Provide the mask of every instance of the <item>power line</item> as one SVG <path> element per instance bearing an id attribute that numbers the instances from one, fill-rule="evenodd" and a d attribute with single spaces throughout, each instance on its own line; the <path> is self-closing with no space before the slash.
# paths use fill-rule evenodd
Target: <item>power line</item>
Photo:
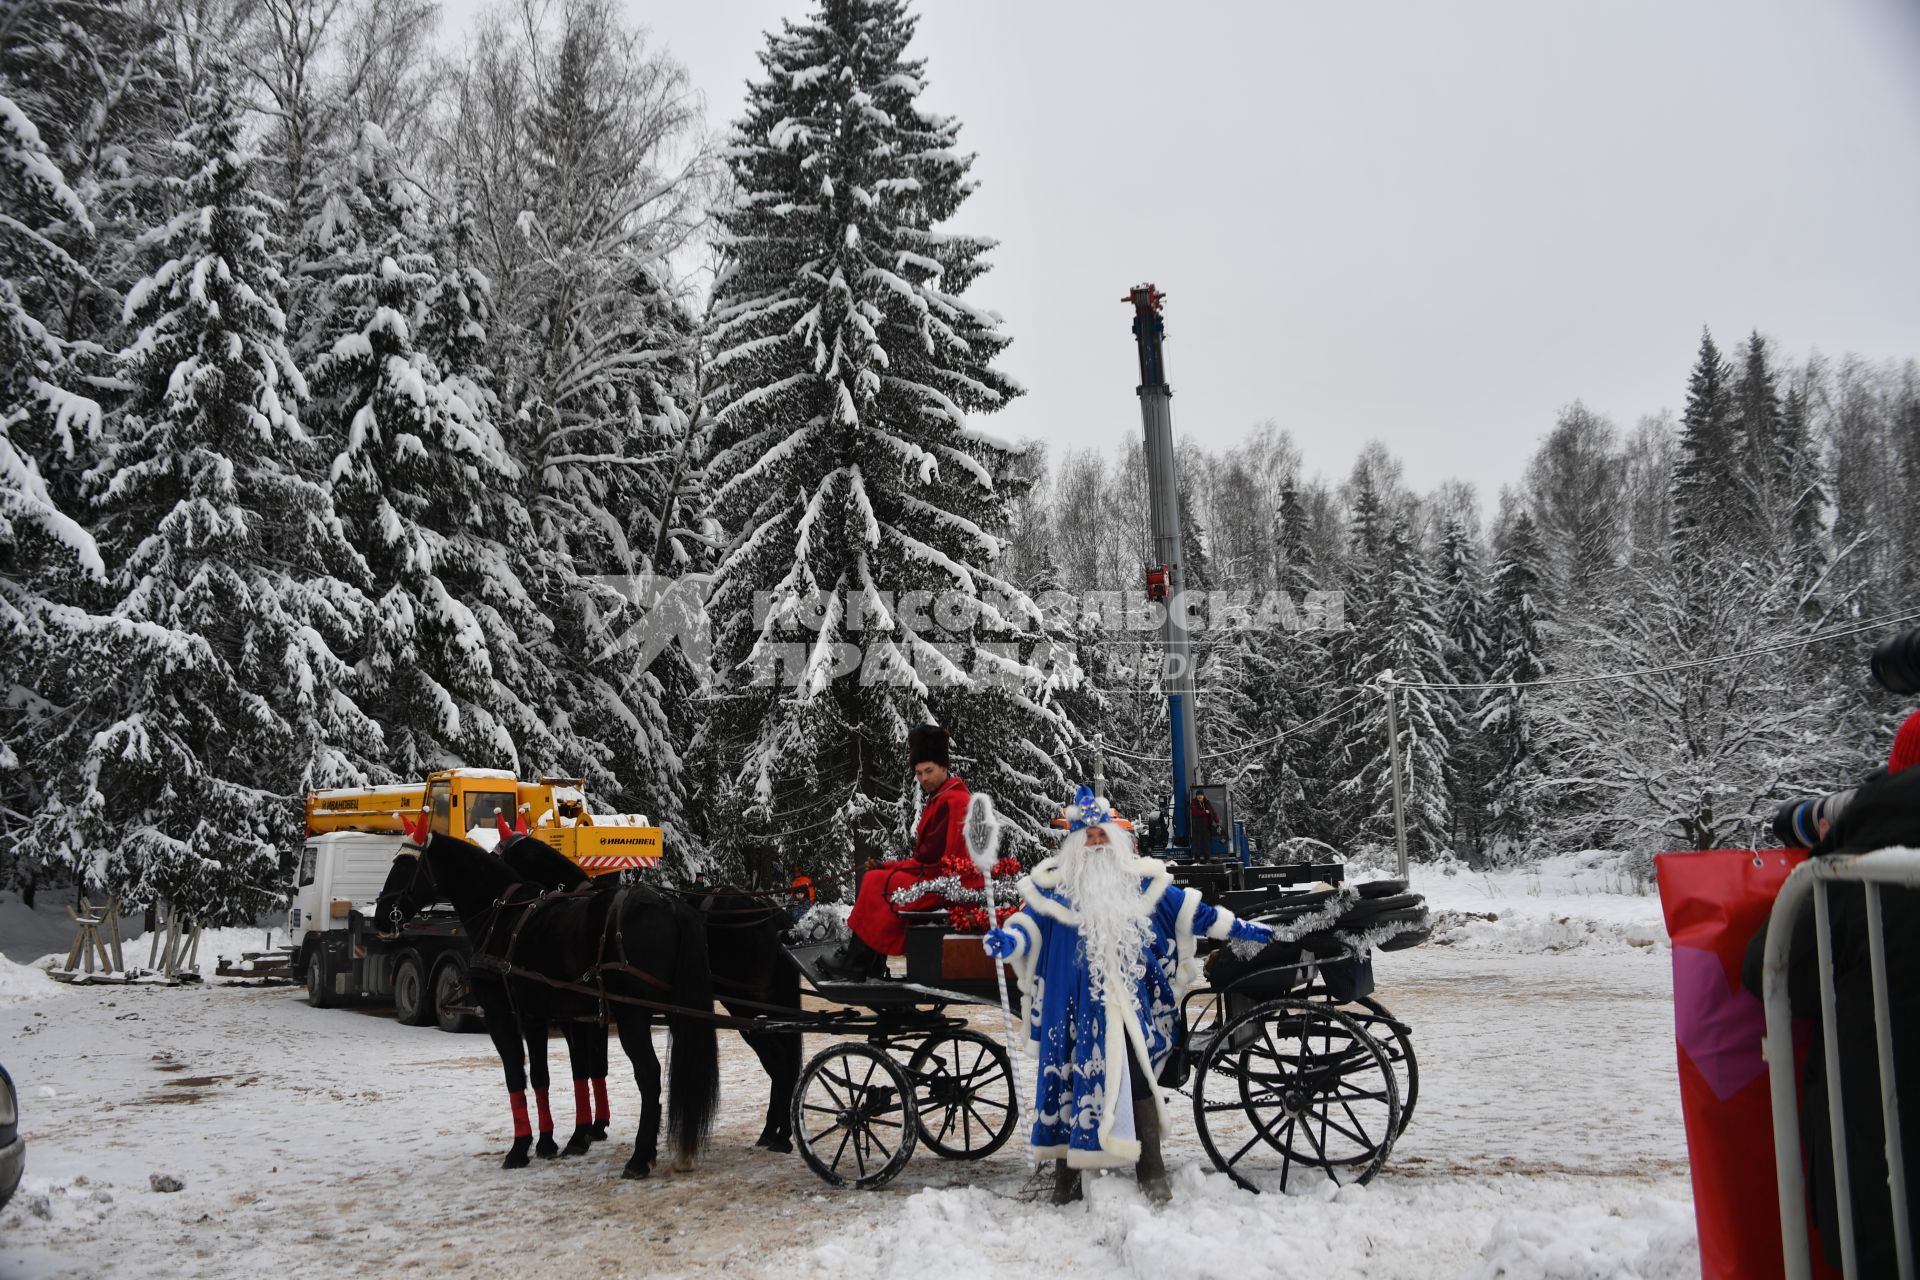
<path id="1" fill-rule="evenodd" d="M 1266 738 L 1239 744 L 1219 751 L 1201 754 L 1200 759 L 1205 760 L 1232 754 L 1276 742 L 1292 734 L 1300 733 L 1318 726 L 1343 712 L 1374 690 L 1368 686 L 1361 686 L 1359 692 L 1339 705 L 1310 721 L 1289 728 Z"/>
<path id="2" fill-rule="evenodd" d="M 1854 626 L 1848 629 L 1760 647 L 1736 653 L 1688 660 L 1656 667 L 1586 676 L 1556 677 L 1537 680 L 1487 683 L 1460 683 L 1414 682 L 1388 679 L 1385 683 L 1397 688 L 1436 690 L 1491 690 L 1573 685 L 1645 677 L 1751 658 L 1845 638 L 1920 618 L 1920 610 L 1902 615 Z"/>
<path id="3" fill-rule="evenodd" d="M 1152 763 L 1164 763 L 1170 760 L 1170 756 L 1160 755 L 1145 755 L 1125 750 L 1103 741 L 1098 749 L 1104 752 L 1108 752 L 1141 762 Z"/>

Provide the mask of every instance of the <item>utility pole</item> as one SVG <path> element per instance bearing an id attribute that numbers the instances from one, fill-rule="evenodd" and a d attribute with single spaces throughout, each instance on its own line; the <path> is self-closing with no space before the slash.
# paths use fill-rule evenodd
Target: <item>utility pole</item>
<path id="1" fill-rule="evenodd" d="M 1397 854 L 1396 875 L 1403 883 L 1408 878 L 1408 858 L 1401 756 L 1398 745 L 1397 713 L 1393 674 L 1388 670 L 1382 674 L 1379 682 L 1386 700 L 1386 727 Z"/>
<path id="2" fill-rule="evenodd" d="M 1164 686 L 1168 695 L 1172 769 L 1172 841 L 1186 846 L 1190 839 L 1189 805 L 1196 778 L 1195 685 L 1184 590 L 1184 561 L 1171 415 L 1171 389 L 1164 377 L 1162 295 L 1152 283 L 1134 287 L 1124 300 L 1134 306 L 1133 332 L 1137 343 L 1140 373 L 1139 394 L 1145 435 L 1145 459 L 1149 488 L 1149 509 L 1154 563 L 1147 568 L 1148 597 L 1167 606 L 1161 629 Z"/>

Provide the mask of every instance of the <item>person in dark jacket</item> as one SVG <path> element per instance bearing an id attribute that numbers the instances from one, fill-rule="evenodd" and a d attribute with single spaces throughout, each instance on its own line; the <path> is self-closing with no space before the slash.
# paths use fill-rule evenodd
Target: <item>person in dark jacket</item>
<path id="1" fill-rule="evenodd" d="M 1833 884 L 1829 893 L 1841 1098 L 1859 1275 L 1891 1275 L 1895 1268 L 1864 891 L 1857 885 Z M 1823 1043 L 1816 1031 L 1820 1010 L 1814 913 L 1809 901 L 1794 919 L 1788 970 L 1790 1002 L 1794 1015 L 1817 1023 L 1805 1062 L 1800 1138 L 1807 1154 L 1814 1223 L 1827 1262 L 1841 1265 L 1839 1212 Z M 1920 891 L 1882 887 L 1881 898 L 1897 1096 L 1915 1101 L 1901 1107 L 1902 1149 L 1910 1168 L 1920 1148 Z M 1816 858 L 1863 854 L 1889 848 L 1920 848 L 1920 770 L 1908 766 L 1920 761 L 1920 712 L 1903 727 L 1887 772 L 1863 784 L 1811 853 Z M 1744 985 L 1759 995 L 1766 929 L 1749 946 L 1743 973 Z M 1920 1238 L 1920 1201 L 1910 1197 L 1909 1215 Z"/>
<path id="2" fill-rule="evenodd" d="M 1218 826 L 1218 814 L 1204 792 L 1196 787 L 1192 793 L 1189 806 L 1191 831 L 1192 857 L 1196 859 L 1212 858 L 1214 851 L 1213 842 Z"/>

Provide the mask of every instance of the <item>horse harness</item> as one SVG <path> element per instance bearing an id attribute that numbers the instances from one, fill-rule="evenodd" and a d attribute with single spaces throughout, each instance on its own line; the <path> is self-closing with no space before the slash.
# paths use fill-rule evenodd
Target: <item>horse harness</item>
<path id="1" fill-rule="evenodd" d="M 470 967 L 499 974 L 505 981 L 508 1000 L 514 1005 L 512 979 L 535 981 L 552 988 L 594 998 L 599 1007 L 596 1023 L 605 1027 L 611 1020 L 611 1004 L 617 1002 L 657 1012 L 697 1017 L 735 1030 L 755 1030 L 763 1019 L 737 1017 L 607 990 L 607 973 L 623 974 L 667 995 L 674 989 L 669 983 L 631 963 L 625 947 L 622 907 L 635 888 L 624 884 L 616 889 L 601 927 L 593 966 L 576 981 L 568 981 L 513 964 L 515 949 L 528 921 L 541 909 L 554 901 L 591 895 L 600 891 L 589 883 L 569 889 L 543 890 L 530 899 L 513 900 L 517 891 L 530 887 L 526 881 L 510 884 L 489 908 L 484 932 L 475 942 Z M 503 911 L 511 907 L 523 908 L 507 934 L 505 950 L 496 956 L 491 947 Z M 609 934 L 616 959 L 607 959 Z"/>

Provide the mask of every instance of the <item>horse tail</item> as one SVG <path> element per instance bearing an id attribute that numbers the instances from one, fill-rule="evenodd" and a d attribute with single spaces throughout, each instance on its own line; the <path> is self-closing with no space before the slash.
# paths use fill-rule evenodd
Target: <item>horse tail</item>
<path id="1" fill-rule="evenodd" d="M 668 1141 L 680 1162 L 690 1161 L 705 1147 L 720 1097 L 716 1024 L 713 1020 L 713 982 L 703 921 L 690 910 L 675 903 L 670 909 L 676 944 L 672 982 L 675 1002 L 689 1011 L 666 1015 L 671 1035 L 669 1070 Z"/>

